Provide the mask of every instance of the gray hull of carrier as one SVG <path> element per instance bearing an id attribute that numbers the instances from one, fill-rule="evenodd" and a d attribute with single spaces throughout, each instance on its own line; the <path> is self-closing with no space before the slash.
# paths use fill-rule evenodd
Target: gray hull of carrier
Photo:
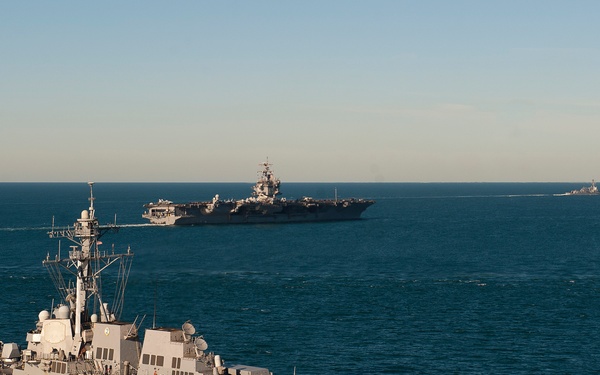
<path id="1" fill-rule="evenodd" d="M 253 203 L 218 202 L 219 208 L 212 208 L 213 202 L 199 202 L 182 204 L 160 203 L 146 206 L 147 210 L 142 217 L 149 219 L 151 223 L 165 225 L 223 224 L 264 223 L 277 223 L 300 222 L 352 220 L 360 219 L 362 212 L 375 202 L 368 200 L 356 199 L 350 199 L 341 201 L 327 200 L 295 201 L 283 201 L 269 205 Z"/>
<path id="2" fill-rule="evenodd" d="M 146 210 L 141 216 L 154 224 L 167 225 L 224 224 L 304 222 L 325 221 L 354 220 L 360 219 L 362 213 L 375 202 L 367 199 L 338 199 L 318 200 L 307 197 L 296 200 L 288 200 L 276 197 L 280 194 L 280 180 L 274 177 L 269 162 L 261 163 L 263 170 L 259 172 L 259 179 L 253 187 L 252 197 L 240 200 L 220 200 L 218 194 L 210 201 L 183 203 L 175 203 L 162 199 L 155 203 L 150 203 L 144 206 Z"/>

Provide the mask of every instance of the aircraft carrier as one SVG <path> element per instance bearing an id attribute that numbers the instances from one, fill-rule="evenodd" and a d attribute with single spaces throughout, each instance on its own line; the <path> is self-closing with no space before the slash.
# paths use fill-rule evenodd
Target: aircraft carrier
<path id="1" fill-rule="evenodd" d="M 141 216 L 154 224 L 167 225 L 229 224 L 256 223 L 277 223 L 352 220 L 360 219 L 361 213 L 376 201 L 363 199 L 337 199 L 337 193 L 335 199 L 322 200 L 305 197 L 295 200 L 288 200 L 284 198 L 277 198 L 280 193 L 280 180 L 275 177 L 268 161 L 260 164 L 263 168 L 259 173 L 259 179 L 252 189 L 252 197 L 240 200 L 221 200 L 217 194 L 211 201 L 192 202 L 180 204 L 161 199 L 157 202 L 145 205 L 146 210 Z"/>

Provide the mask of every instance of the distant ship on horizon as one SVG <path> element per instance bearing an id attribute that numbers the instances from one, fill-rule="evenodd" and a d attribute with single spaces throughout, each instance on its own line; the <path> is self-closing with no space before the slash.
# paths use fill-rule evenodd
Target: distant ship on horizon
<path id="1" fill-rule="evenodd" d="M 598 189 L 595 184 L 595 180 L 593 178 L 591 186 L 587 187 L 582 187 L 581 189 L 577 190 L 573 190 L 569 192 L 562 194 L 563 195 L 600 195 L 600 193 Z"/>
<path id="2" fill-rule="evenodd" d="M 150 203 L 143 206 L 147 209 L 141 216 L 154 224 L 167 225 L 225 224 L 260 223 L 276 223 L 299 222 L 353 220 L 360 219 L 362 212 L 376 202 L 372 200 L 358 199 L 353 198 L 345 199 L 337 199 L 337 193 L 335 199 L 319 200 L 307 197 L 295 200 L 289 200 L 277 197 L 280 193 L 280 180 L 275 177 L 268 162 L 258 164 L 263 167 L 258 180 L 252 189 L 252 196 L 241 200 L 221 200 L 218 194 L 210 201 L 192 202 L 180 204 L 167 200 L 160 199 L 155 203 Z"/>

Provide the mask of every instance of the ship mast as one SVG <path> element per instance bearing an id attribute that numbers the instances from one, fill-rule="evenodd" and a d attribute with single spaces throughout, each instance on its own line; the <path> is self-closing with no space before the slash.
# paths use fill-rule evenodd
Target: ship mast
<path id="1" fill-rule="evenodd" d="M 275 177 L 273 173 L 270 169 L 271 164 L 269 163 L 267 158 L 267 161 L 258 165 L 263 167 L 263 170 L 258 172 L 259 176 L 258 180 L 253 187 L 253 192 L 252 194 L 256 199 L 258 201 L 272 204 L 275 200 L 277 195 L 281 194 L 279 190 L 280 184 L 280 180 Z"/>
<path id="2" fill-rule="evenodd" d="M 108 310 L 107 304 L 103 303 L 100 291 L 99 281 L 101 272 L 117 260 L 121 260 L 124 280 L 120 284 L 124 289 L 131 261 L 129 261 L 123 269 L 124 260 L 134 255 L 129 250 L 124 254 L 107 254 L 100 251 L 98 247 L 101 243 L 98 239 L 108 231 L 115 231 L 119 229 L 114 225 L 100 226 L 95 216 L 93 189 L 93 182 L 89 182 L 90 190 L 90 205 L 88 210 L 83 210 L 79 219 L 74 223 L 73 227 L 62 230 L 53 230 L 47 234 L 52 238 L 60 237 L 66 238 L 75 243 L 69 252 L 69 258 L 61 259 L 59 254 L 52 260 L 49 255 L 42 263 L 48 268 L 58 290 L 69 304 L 74 337 L 70 354 L 77 356 L 81 350 L 82 338 L 82 327 L 90 322 L 91 313 L 88 308 L 88 302 L 92 296 L 96 297 L 100 311 L 101 321 L 107 322 L 116 320 L 115 314 Z M 61 269 L 65 269 L 76 276 L 75 288 L 69 287 L 65 284 Z"/>

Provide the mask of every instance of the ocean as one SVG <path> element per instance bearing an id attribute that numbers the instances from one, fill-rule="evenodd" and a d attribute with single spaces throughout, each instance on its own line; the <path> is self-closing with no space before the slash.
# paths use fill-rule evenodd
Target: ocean
<path id="1" fill-rule="evenodd" d="M 123 252 L 129 247 L 135 254 L 127 291 L 123 320 L 144 319 L 141 327 L 180 326 L 189 319 L 209 344 L 208 350 L 221 355 L 226 362 L 268 367 L 274 374 L 374 374 L 580 374 L 600 372 L 600 196 L 554 196 L 588 183 L 283 183 L 284 197 L 332 198 L 336 188 L 339 196 L 376 199 L 376 204 L 367 209 L 359 221 L 317 223 L 174 227 L 150 226 L 142 218 L 143 204 L 163 198 L 178 202 L 210 199 L 217 193 L 223 199 L 248 197 L 252 183 L 97 183 L 94 188 L 96 214 L 102 224 L 116 221 L 121 227 L 118 233 L 104 235 L 102 248 Z M 41 260 L 58 252 L 59 241 L 46 236 L 54 221 L 56 226 L 71 225 L 89 205 L 89 189 L 86 183 L 0 183 L 0 341 L 25 344 L 26 331 L 34 328 L 39 311 L 50 308 L 58 297 Z M 63 240 L 60 245 L 64 252 L 70 245 Z"/>

